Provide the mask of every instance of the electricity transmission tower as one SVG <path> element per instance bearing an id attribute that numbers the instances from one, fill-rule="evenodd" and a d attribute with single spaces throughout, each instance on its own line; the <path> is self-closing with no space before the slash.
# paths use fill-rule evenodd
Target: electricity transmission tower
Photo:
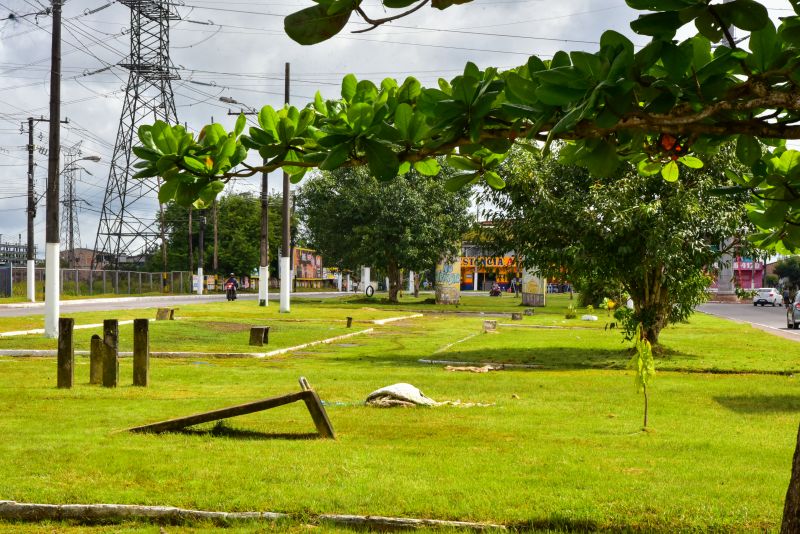
<path id="1" fill-rule="evenodd" d="M 154 215 L 158 205 L 157 197 L 158 183 L 157 179 L 133 180 L 135 158 L 131 149 L 136 140 L 138 126 L 142 123 L 151 123 L 159 119 L 175 124 L 177 120 L 171 81 L 179 78 L 169 58 L 169 33 L 170 21 L 179 19 L 179 15 L 172 9 L 173 3 L 162 0 L 118 0 L 131 10 L 130 39 L 130 61 L 120 65 L 130 72 L 96 238 L 93 266 L 101 264 L 114 268 L 118 266 L 121 256 L 133 257 L 156 250 L 159 242 L 163 242 L 158 220 Z"/>
<path id="2" fill-rule="evenodd" d="M 77 216 L 77 200 L 75 192 L 75 179 L 77 171 L 76 160 L 80 153 L 79 144 L 73 147 L 65 147 L 63 151 L 64 159 L 62 195 L 62 205 L 60 231 L 61 229 L 60 240 L 61 245 L 67 253 L 67 257 L 65 263 L 67 267 L 75 267 L 76 263 L 75 250 L 76 243 L 80 247 L 80 231 Z"/>

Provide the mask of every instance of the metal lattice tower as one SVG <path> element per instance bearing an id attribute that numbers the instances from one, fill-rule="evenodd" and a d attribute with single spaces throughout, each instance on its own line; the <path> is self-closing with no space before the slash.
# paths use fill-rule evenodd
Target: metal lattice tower
<path id="1" fill-rule="evenodd" d="M 137 129 L 140 124 L 153 122 L 159 119 L 174 124 L 177 120 L 171 81 L 179 78 L 169 58 L 169 21 L 179 19 L 170 2 L 161 0 L 118 0 L 131 10 L 131 48 L 129 62 L 120 64 L 130 72 L 106 189 L 95 245 L 94 265 L 118 266 L 121 256 L 133 257 L 156 250 L 161 237 L 159 223 L 155 215 L 158 208 L 157 192 L 159 184 L 155 178 L 143 180 L 133 179 L 135 158 L 131 148 L 137 140 Z"/>
<path id="2" fill-rule="evenodd" d="M 79 144 L 73 147 L 68 147 L 61 149 L 64 156 L 64 167 L 62 171 L 63 182 L 62 191 L 62 204 L 60 230 L 60 240 L 62 251 L 67 253 L 64 263 L 69 267 L 74 267 L 76 263 L 75 250 L 76 244 L 80 248 L 80 231 L 77 216 L 77 206 L 78 200 L 76 196 L 75 187 L 76 174 L 79 169 L 76 165 L 76 160 L 81 154 Z"/>

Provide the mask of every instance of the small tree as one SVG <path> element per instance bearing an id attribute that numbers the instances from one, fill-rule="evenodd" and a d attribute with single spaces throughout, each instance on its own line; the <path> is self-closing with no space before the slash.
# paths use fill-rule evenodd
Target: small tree
<path id="1" fill-rule="evenodd" d="M 326 263 L 345 269 L 355 269 L 362 265 L 371 265 L 384 268 L 390 280 L 389 301 L 397 302 L 402 283 L 401 269 L 421 271 L 431 268 L 443 254 L 455 253 L 462 237 L 469 227 L 468 207 L 469 191 L 449 192 L 444 187 L 446 176 L 428 177 L 412 172 L 388 182 L 381 182 L 372 177 L 364 168 L 321 173 L 306 179 L 297 194 L 297 209 L 309 244 L 324 256 Z"/>
<path id="2" fill-rule="evenodd" d="M 644 401 L 643 430 L 647 430 L 648 420 L 648 395 L 647 388 L 649 384 L 655 376 L 655 366 L 652 351 L 652 347 L 643 330 L 641 324 L 637 326 L 634 337 L 635 347 L 635 353 L 627 366 L 635 371 L 634 382 L 638 392 L 643 394 Z"/>
<path id="3" fill-rule="evenodd" d="M 662 327 L 685 320 L 706 297 L 711 278 L 709 270 L 722 253 L 716 246 L 746 227 L 745 196 L 722 198 L 714 192 L 730 184 L 722 170 L 736 165 L 724 152 L 710 159 L 708 166 L 688 172 L 681 182 L 668 182 L 658 175 L 641 177 L 631 166 L 609 178 L 597 178 L 583 168 L 557 163 L 518 149 L 499 171 L 507 183 L 506 189 L 491 191 L 490 200 L 498 207 L 490 214 L 494 220 L 492 234 L 499 247 L 514 247 L 528 264 L 556 277 L 563 268 L 575 279 L 594 281 L 608 287 L 621 286 L 633 300 L 634 312 L 625 318 L 626 333 L 630 336 L 640 322 L 649 342 L 656 346 Z"/>

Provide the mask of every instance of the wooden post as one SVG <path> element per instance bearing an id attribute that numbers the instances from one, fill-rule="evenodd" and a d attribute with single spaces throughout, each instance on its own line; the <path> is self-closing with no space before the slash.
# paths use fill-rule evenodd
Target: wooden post
<path id="1" fill-rule="evenodd" d="M 102 384 L 103 376 L 103 345 L 101 337 L 95 334 L 91 337 L 90 354 L 90 384 L 97 385 Z"/>
<path id="2" fill-rule="evenodd" d="M 103 387 L 117 387 L 119 378 L 118 345 L 118 320 L 104 320 L 103 355 Z"/>
<path id="3" fill-rule="evenodd" d="M 73 387 L 74 373 L 74 352 L 73 337 L 74 319 L 70 318 L 59 318 L 59 325 L 58 349 L 57 364 L 57 387 L 69 389 Z"/>
<path id="4" fill-rule="evenodd" d="M 149 361 L 150 357 L 149 334 L 149 323 L 148 319 L 135 319 L 133 326 L 133 386 L 147 387 L 149 384 Z"/>
<path id="5" fill-rule="evenodd" d="M 347 328 L 351 328 L 353 319 L 352 317 L 346 317 L 347 323 Z"/>
<path id="6" fill-rule="evenodd" d="M 250 332 L 249 345 L 254 346 L 261 346 L 264 344 L 268 344 L 269 340 L 269 331 L 270 327 L 266 326 L 260 327 L 251 327 Z"/>

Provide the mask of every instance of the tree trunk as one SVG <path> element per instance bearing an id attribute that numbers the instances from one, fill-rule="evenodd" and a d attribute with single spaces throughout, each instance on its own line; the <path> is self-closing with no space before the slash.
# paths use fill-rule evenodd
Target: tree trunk
<path id="1" fill-rule="evenodd" d="M 421 280 L 421 278 L 420 273 L 415 271 L 414 274 L 414 297 L 417 298 L 419 297 L 419 291 Z"/>
<path id="2" fill-rule="evenodd" d="M 796 534 L 800 533 L 800 427 L 798 430 L 797 441 L 792 463 L 792 471 L 789 486 L 787 490 L 780 534 Z"/>
<path id="3" fill-rule="evenodd" d="M 387 267 L 387 272 L 390 282 L 388 290 L 389 292 L 389 301 L 393 303 L 398 303 L 399 301 L 398 297 L 402 282 L 401 272 L 395 260 L 389 260 Z"/>

